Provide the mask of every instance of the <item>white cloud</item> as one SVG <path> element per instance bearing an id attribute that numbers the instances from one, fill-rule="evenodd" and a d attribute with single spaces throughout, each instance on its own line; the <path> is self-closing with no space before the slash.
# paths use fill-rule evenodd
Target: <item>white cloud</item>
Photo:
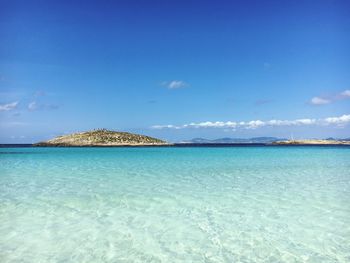
<path id="1" fill-rule="evenodd" d="M 192 122 L 192 123 L 176 126 L 177 125 L 155 125 L 150 128 L 157 129 L 174 129 L 197 128 L 213 128 L 234 129 L 238 128 L 245 129 L 257 129 L 263 127 L 297 126 L 322 125 L 330 125 L 343 126 L 346 124 L 350 123 L 350 115 L 343 115 L 338 117 L 331 117 L 320 119 L 311 119 L 307 118 L 292 120 L 270 120 L 266 121 L 258 120 L 253 120 L 245 122 L 244 121 L 238 122 L 233 121 L 221 122 L 223 121 L 209 122 L 211 121 L 196 123 Z"/>
<path id="2" fill-rule="evenodd" d="M 293 124 L 298 125 L 312 125 L 317 123 L 317 120 L 315 119 L 299 119 L 295 120 Z"/>
<path id="3" fill-rule="evenodd" d="M 332 103 L 336 101 L 346 99 L 350 99 L 350 90 L 344 90 L 344 91 L 334 94 L 330 96 L 317 97 L 313 97 L 310 101 L 311 104 L 316 105 L 323 105 Z"/>
<path id="4" fill-rule="evenodd" d="M 0 104 L 0 111 L 9 111 L 17 108 L 18 102 L 17 100 L 16 102 L 14 102 L 6 104 Z"/>
<path id="5" fill-rule="evenodd" d="M 341 92 L 341 96 L 343 96 L 344 98 L 348 98 L 346 97 L 350 98 L 350 90 L 343 90 L 345 91 Z"/>
<path id="6" fill-rule="evenodd" d="M 242 125 L 247 129 L 256 129 L 260 127 L 262 127 L 266 125 L 266 122 L 264 122 L 260 120 L 252 120 L 254 121 L 250 121 Z"/>
<path id="7" fill-rule="evenodd" d="M 350 122 L 350 115 L 343 115 L 339 117 L 333 117 L 325 118 L 325 123 L 327 124 L 331 124 L 342 125 L 346 124 Z"/>
<path id="8" fill-rule="evenodd" d="M 311 104 L 316 105 L 322 105 L 331 103 L 331 100 L 319 97 L 313 97 L 311 100 Z"/>
<path id="9" fill-rule="evenodd" d="M 165 128 L 170 129 L 178 129 L 182 128 L 177 126 L 171 125 L 155 125 L 151 127 L 154 129 L 167 129 Z"/>
<path id="10" fill-rule="evenodd" d="M 169 89 L 178 89 L 188 87 L 188 84 L 186 82 L 179 80 L 175 80 L 171 81 L 166 81 L 161 84 Z"/>

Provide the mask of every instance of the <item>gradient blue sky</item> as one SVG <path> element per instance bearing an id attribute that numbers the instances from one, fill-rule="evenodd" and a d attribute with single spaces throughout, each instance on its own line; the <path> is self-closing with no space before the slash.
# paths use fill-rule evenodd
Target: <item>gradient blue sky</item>
<path id="1" fill-rule="evenodd" d="M 202 137 L 210 138 L 225 137 L 278 136 L 288 138 L 292 132 L 295 137 L 350 137 L 350 1 L 26 1 L 0 0 L 0 143 L 36 142 L 60 134 L 97 128 L 106 128 L 141 133 L 173 141 Z"/>

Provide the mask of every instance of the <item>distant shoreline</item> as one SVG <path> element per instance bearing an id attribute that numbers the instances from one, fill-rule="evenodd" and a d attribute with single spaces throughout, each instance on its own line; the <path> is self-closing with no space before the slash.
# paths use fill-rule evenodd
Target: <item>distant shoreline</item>
<path id="1" fill-rule="evenodd" d="M 282 144 L 260 143 L 172 143 L 174 144 L 154 145 L 109 145 L 103 146 L 99 145 L 79 146 L 38 146 L 34 144 L 0 144 L 0 148 L 143 148 L 160 147 L 165 148 L 163 147 L 175 148 L 208 147 L 218 147 L 216 148 L 225 147 L 300 147 L 298 146 L 305 147 L 350 147 L 350 144 Z"/>

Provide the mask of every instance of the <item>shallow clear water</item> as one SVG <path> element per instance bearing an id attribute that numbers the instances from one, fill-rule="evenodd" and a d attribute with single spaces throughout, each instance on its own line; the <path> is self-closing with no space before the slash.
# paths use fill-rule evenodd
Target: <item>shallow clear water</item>
<path id="1" fill-rule="evenodd" d="M 342 147 L 234 147 L 228 148 L 6 148 L 0 149 L 0 262 L 321 262 L 350 262 L 350 148 Z"/>

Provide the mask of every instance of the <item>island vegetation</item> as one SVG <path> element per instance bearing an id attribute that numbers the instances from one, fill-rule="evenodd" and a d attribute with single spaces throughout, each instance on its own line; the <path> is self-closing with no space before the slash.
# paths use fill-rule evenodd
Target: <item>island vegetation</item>
<path id="1" fill-rule="evenodd" d="M 159 139 L 143 135 L 135 134 L 124 132 L 115 131 L 104 129 L 98 129 L 89 131 L 70 134 L 56 137 L 56 138 L 34 144 L 34 146 L 54 147 L 67 146 L 65 147 L 74 146 L 150 146 L 169 145 L 167 142 Z"/>

